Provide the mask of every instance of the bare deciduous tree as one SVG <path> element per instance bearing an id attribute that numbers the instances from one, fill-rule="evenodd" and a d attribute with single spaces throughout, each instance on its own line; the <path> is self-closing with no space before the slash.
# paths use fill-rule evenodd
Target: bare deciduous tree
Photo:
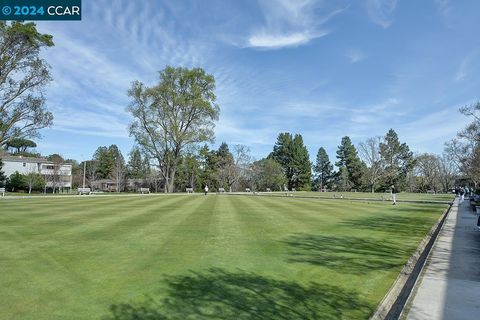
<path id="1" fill-rule="evenodd" d="M 380 152 L 380 145 L 382 141 L 381 137 L 378 136 L 367 139 L 366 141 L 359 144 L 359 150 L 360 156 L 367 166 L 366 178 L 370 187 L 371 193 L 375 192 L 376 183 L 380 179 L 381 175 L 384 165 Z"/>

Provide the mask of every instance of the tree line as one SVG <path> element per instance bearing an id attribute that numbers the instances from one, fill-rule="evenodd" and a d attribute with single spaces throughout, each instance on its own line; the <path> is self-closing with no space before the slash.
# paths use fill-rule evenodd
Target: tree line
<path id="1" fill-rule="evenodd" d="M 122 191 L 133 186 L 146 185 L 157 191 L 172 192 L 188 188 L 200 189 L 207 185 L 214 189 L 223 188 L 228 191 L 236 191 L 248 188 L 255 190 L 279 190 L 284 188 L 300 190 L 386 191 L 393 185 L 399 190 L 445 192 L 458 183 L 478 185 L 480 181 L 480 104 L 464 107 L 461 112 L 472 119 L 472 123 L 446 144 L 445 152 L 442 156 L 431 154 L 414 154 L 406 143 L 401 141 L 393 128 L 381 137 L 372 137 L 355 146 L 349 136 L 342 137 L 336 152 L 335 161 L 331 162 L 325 148 L 319 148 L 313 164 L 301 134 L 279 133 L 271 153 L 263 159 L 253 161 L 248 146 L 222 144 L 216 149 L 212 149 L 215 125 L 221 111 L 216 101 L 214 76 L 199 68 L 187 68 L 167 66 L 158 75 L 158 82 L 150 87 L 139 81 L 134 81 L 127 93 L 130 100 L 127 110 L 131 117 L 128 133 L 136 142 L 127 162 L 116 145 L 98 147 L 90 161 L 79 163 L 73 160 L 75 186 L 83 185 L 83 176 L 89 184 L 102 179 L 115 180 L 114 191 Z M 39 130 L 52 125 L 54 116 L 45 108 L 44 88 L 52 80 L 48 63 L 40 56 L 41 51 L 54 45 L 52 36 L 38 32 L 34 23 L 16 22 L 7 23 L 3 21 L 0 25 L 0 137 L 0 148 L 9 154 L 40 156 L 31 150 L 36 144 L 33 139 L 39 138 Z M 4 176 L 0 158 L 0 183 L 22 180 Z"/>

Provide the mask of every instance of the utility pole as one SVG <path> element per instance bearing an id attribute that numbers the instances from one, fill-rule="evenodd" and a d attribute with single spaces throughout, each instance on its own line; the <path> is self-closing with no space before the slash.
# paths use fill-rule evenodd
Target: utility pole
<path id="1" fill-rule="evenodd" d="M 84 161 L 84 165 L 83 176 L 83 188 L 85 188 L 85 184 L 86 170 L 86 161 Z"/>

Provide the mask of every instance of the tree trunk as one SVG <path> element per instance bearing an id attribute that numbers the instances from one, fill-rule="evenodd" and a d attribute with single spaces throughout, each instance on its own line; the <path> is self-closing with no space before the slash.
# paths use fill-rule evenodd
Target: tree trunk
<path id="1" fill-rule="evenodd" d="M 167 183 L 168 187 L 168 191 L 169 193 L 173 193 L 174 191 L 174 180 L 176 171 L 177 170 L 173 169 L 169 178 L 169 182 Z"/>

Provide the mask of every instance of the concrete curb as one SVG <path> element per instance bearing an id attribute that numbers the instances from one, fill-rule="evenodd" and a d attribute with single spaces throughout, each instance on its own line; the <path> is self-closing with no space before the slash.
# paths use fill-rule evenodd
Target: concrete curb
<path id="1" fill-rule="evenodd" d="M 451 202 L 449 208 L 447 208 L 422 241 L 415 252 L 409 259 L 390 289 L 377 308 L 374 313 L 370 318 L 370 320 L 395 320 L 399 319 L 408 300 L 423 269 L 427 258 L 446 219 L 453 205 Z"/>

